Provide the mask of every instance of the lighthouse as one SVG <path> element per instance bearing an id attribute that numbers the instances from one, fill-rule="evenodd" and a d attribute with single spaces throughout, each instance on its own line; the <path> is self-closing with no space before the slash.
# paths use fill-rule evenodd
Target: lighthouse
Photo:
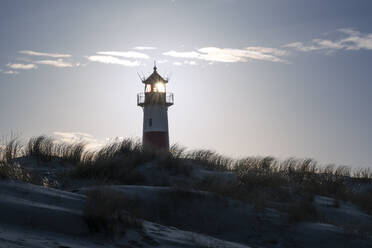
<path id="1" fill-rule="evenodd" d="M 168 81 L 158 74 L 156 64 L 154 64 L 153 73 L 149 77 L 141 79 L 144 86 L 144 92 L 137 94 L 137 105 L 143 108 L 143 135 L 142 142 L 144 148 L 150 148 L 160 150 L 169 150 L 168 108 L 173 105 L 174 100 L 173 93 L 166 92 L 166 85 Z"/>

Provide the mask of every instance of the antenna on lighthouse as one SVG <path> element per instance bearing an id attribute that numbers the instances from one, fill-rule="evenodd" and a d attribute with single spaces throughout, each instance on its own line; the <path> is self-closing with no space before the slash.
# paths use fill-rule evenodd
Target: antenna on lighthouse
<path id="1" fill-rule="evenodd" d="M 141 76 L 137 71 L 137 74 L 142 82 L 143 80 L 144 82 L 145 78 L 144 75 L 142 78 Z"/>
<path id="2" fill-rule="evenodd" d="M 155 72 L 157 69 L 156 64 L 156 60 L 154 60 L 154 68 L 153 68 Z"/>

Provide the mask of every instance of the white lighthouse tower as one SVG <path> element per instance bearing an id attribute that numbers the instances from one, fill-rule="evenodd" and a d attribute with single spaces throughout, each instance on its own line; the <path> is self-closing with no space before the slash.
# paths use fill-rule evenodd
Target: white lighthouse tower
<path id="1" fill-rule="evenodd" d="M 143 136 L 142 140 L 144 148 L 151 148 L 161 150 L 169 150 L 168 116 L 168 108 L 174 103 L 173 93 L 166 92 L 166 83 L 169 82 L 158 74 L 156 65 L 155 63 L 153 72 L 147 79 L 143 77 L 142 81 L 145 85 L 144 92 L 137 94 L 137 105 L 142 107 L 144 112 L 143 123 Z"/>

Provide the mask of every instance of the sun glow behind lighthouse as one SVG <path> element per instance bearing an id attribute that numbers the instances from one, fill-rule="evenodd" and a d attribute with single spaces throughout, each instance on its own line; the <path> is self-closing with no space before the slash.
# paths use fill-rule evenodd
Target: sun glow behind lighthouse
<path id="1" fill-rule="evenodd" d="M 165 91 L 165 84 L 160 82 L 159 82 L 155 84 L 154 90 L 155 92 L 159 92 L 164 93 Z"/>

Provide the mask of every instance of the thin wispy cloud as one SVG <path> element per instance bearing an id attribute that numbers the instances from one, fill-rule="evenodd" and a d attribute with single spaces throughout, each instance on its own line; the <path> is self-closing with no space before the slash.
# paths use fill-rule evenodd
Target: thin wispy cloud
<path id="1" fill-rule="evenodd" d="M 192 61 L 187 60 L 183 62 L 185 63 L 184 64 L 193 66 L 198 64 L 195 62 L 197 61 L 190 60 Z"/>
<path id="2" fill-rule="evenodd" d="M 345 29 L 339 29 L 338 31 L 348 35 L 349 36 L 345 38 L 340 41 L 342 45 L 344 45 L 346 49 L 351 50 L 359 50 L 361 49 L 372 50 L 372 34 L 363 34 L 353 29 L 347 28 L 343 28 Z"/>
<path id="3" fill-rule="evenodd" d="M 149 59 L 150 57 L 146 54 L 134 51 L 123 52 L 121 51 L 103 51 L 101 52 L 97 52 L 98 55 L 114 56 L 117 57 L 131 58 L 138 59 Z"/>
<path id="4" fill-rule="evenodd" d="M 168 56 L 174 57 L 177 58 L 200 58 L 200 53 L 194 51 L 188 52 L 180 52 L 172 50 L 164 53 L 163 54 L 163 55 Z"/>
<path id="5" fill-rule="evenodd" d="M 81 142 L 82 140 L 91 139 L 93 138 L 93 136 L 89 134 L 81 132 L 59 132 L 57 131 L 53 133 L 54 135 L 54 136 L 58 137 L 61 141 L 69 143 Z"/>
<path id="6" fill-rule="evenodd" d="M 64 61 L 61 59 L 57 59 L 59 60 L 44 60 L 34 61 L 34 63 L 45 65 L 47 65 L 61 68 L 72 67 L 79 66 L 80 64 L 78 63 L 74 64 L 70 62 Z"/>
<path id="7" fill-rule="evenodd" d="M 156 60 L 156 63 L 159 64 L 163 64 L 168 62 L 168 60 L 167 59 L 164 59 L 160 60 Z"/>
<path id="8" fill-rule="evenodd" d="M 292 48 L 296 50 L 305 52 L 312 51 L 320 50 L 321 48 L 317 46 L 311 45 L 305 45 L 301 42 L 292 42 L 287 44 L 283 46 L 287 48 Z"/>
<path id="9" fill-rule="evenodd" d="M 38 52 L 30 50 L 22 50 L 18 53 L 34 56 L 48 57 L 57 58 L 68 58 L 73 56 L 69 54 L 53 53 Z"/>
<path id="10" fill-rule="evenodd" d="M 96 150 L 108 144 L 115 142 L 120 142 L 125 139 L 122 137 L 108 138 L 102 139 L 98 139 L 92 135 L 87 133 L 81 132 L 66 132 L 56 131 L 52 133 L 56 143 L 61 142 L 70 144 L 83 143 L 85 144 L 85 149 L 90 150 Z"/>
<path id="11" fill-rule="evenodd" d="M 14 75 L 20 73 L 18 71 L 8 70 L 2 72 L 5 74 Z"/>
<path id="12" fill-rule="evenodd" d="M 85 144 L 86 144 L 86 149 L 96 149 L 103 146 L 105 143 L 99 140 L 98 140 L 91 135 L 86 133 L 80 132 L 59 132 L 57 131 L 53 133 L 53 135 L 57 142 L 62 142 L 71 144 L 75 144 L 81 142 Z"/>
<path id="13" fill-rule="evenodd" d="M 246 50 L 253 52 L 256 52 L 266 54 L 271 54 L 277 56 L 283 56 L 287 55 L 288 52 L 284 50 L 275 48 L 266 47 L 254 46 L 249 46 L 251 47 L 246 47 Z"/>
<path id="14" fill-rule="evenodd" d="M 130 67 L 140 66 L 140 62 L 138 61 L 133 61 L 122 59 L 115 57 L 111 56 L 99 55 L 95 55 L 91 56 L 88 56 L 87 59 L 93 62 L 97 62 L 107 64 L 113 64 L 125 66 Z"/>
<path id="15" fill-rule="evenodd" d="M 173 62 L 173 65 L 178 66 L 182 66 L 182 63 L 180 62 Z"/>
<path id="16" fill-rule="evenodd" d="M 137 46 L 132 49 L 139 50 L 153 50 L 158 49 L 156 47 L 148 46 Z"/>
<path id="17" fill-rule="evenodd" d="M 35 69 L 38 67 L 34 64 L 29 64 L 13 63 L 8 63 L 7 66 L 8 67 L 15 70 L 26 70 Z"/>
<path id="18" fill-rule="evenodd" d="M 337 30 L 337 33 L 341 34 L 345 37 L 336 39 L 321 39 L 319 38 L 313 39 L 309 42 L 305 43 L 297 41 L 284 45 L 284 47 L 288 48 L 292 48 L 299 51 L 306 52 L 323 50 L 327 52 L 331 50 L 372 50 L 372 34 L 364 34 L 356 30 L 347 28 Z"/>
<path id="19" fill-rule="evenodd" d="M 214 47 L 205 47 L 199 49 L 196 51 L 179 52 L 174 50 L 163 53 L 163 55 L 168 56 L 179 58 L 183 58 L 196 59 L 214 62 L 234 63 L 237 62 L 246 62 L 250 60 L 258 60 L 274 62 L 279 62 L 286 63 L 289 62 L 279 57 L 286 55 L 288 53 L 284 50 L 274 48 L 264 47 L 247 47 L 244 49 L 222 48 Z"/>

